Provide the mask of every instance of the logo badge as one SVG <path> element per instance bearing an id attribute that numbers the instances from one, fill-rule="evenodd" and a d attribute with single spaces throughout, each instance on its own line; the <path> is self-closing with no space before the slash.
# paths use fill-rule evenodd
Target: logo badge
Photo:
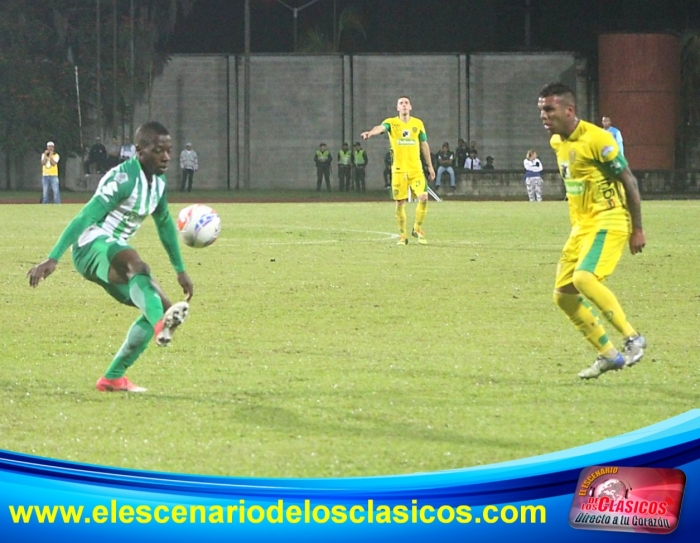
<path id="1" fill-rule="evenodd" d="M 614 147 L 612 146 L 606 146 L 602 148 L 601 154 L 603 157 L 607 157 L 610 153 L 614 151 Z"/>
<path id="2" fill-rule="evenodd" d="M 686 475 L 679 469 L 605 466 L 594 466 L 582 470 L 569 514 L 569 524 L 574 528 L 581 529 L 660 534 L 668 534 L 678 526 L 680 510 L 686 482 Z"/>
<path id="3" fill-rule="evenodd" d="M 410 134 L 409 130 L 404 129 L 402 132 L 402 136 L 403 138 L 407 138 L 411 135 Z"/>

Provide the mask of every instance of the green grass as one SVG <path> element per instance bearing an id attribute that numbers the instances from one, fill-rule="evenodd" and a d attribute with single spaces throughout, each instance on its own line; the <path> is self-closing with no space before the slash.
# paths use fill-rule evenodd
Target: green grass
<path id="1" fill-rule="evenodd" d="M 66 254 L 54 275 L 32 291 L 24 275 L 32 264 L 43 259 L 79 206 L 0 205 L 4 238 L 0 248 L 1 314 L 0 401 L 0 448 L 81 462 L 160 471 L 268 477 L 319 477 L 393 474 L 450 469 L 515 459 L 578 446 L 659 422 L 697 406 L 698 323 L 700 242 L 697 225 L 700 201 L 653 201 L 643 205 L 649 246 L 640 256 L 625 255 L 609 283 L 633 321 L 651 343 L 646 357 L 638 366 L 584 383 L 575 375 L 596 356 L 551 301 L 556 260 L 567 235 L 568 220 L 565 201 L 535 205 L 524 202 L 450 202 L 431 204 L 425 226 L 430 245 L 395 246 L 393 208 L 390 202 L 217 204 L 224 225 L 220 240 L 205 250 L 182 249 L 195 290 L 190 317 L 168 349 L 149 348 L 128 375 L 150 391 L 142 395 L 97 393 L 93 388 L 136 316 L 135 310 L 115 303 L 100 288 L 79 278 Z M 179 287 L 149 220 L 132 242 L 171 296 L 177 299 Z"/>

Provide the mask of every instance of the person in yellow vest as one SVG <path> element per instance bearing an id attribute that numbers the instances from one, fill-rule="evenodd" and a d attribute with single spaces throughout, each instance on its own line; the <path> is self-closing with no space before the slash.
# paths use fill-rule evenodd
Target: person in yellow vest
<path id="1" fill-rule="evenodd" d="M 46 149 L 41 156 L 42 172 L 42 204 L 48 204 L 48 199 L 49 187 L 50 185 L 53 195 L 53 203 L 60 204 L 59 180 L 58 173 L 58 163 L 60 158 L 59 154 L 55 152 L 55 147 L 54 142 L 50 141 L 46 144 Z"/>
<path id="2" fill-rule="evenodd" d="M 355 190 L 358 191 L 365 192 L 366 167 L 368 162 L 367 154 L 365 150 L 361 148 L 361 144 L 359 141 L 354 144 L 353 161 L 355 169 Z"/>
<path id="3" fill-rule="evenodd" d="M 331 191 L 330 180 L 330 169 L 332 160 L 332 156 L 325 143 L 321 143 L 315 153 L 314 158 L 317 170 L 317 191 L 321 191 L 322 180 L 325 176 L 325 182 L 328 193 Z"/>
<path id="4" fill-rule="evenodd" d="M 345 141 L 338 153 L 338 167 L 339 189 L 341 192 L 350 190 L 352 182 L 351 180 L 352 168 L 352 152 L 349 148 L 349 144 Z"/>

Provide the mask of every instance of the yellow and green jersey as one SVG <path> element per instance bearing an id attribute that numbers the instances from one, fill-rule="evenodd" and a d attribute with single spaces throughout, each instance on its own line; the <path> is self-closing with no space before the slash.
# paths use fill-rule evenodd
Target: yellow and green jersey
<path id="1" fill-rule="evenodd" d="M 384 127 L 389 137 L 393 158 L 392 171 L 405 173 L 416 172 L 422 172 L 422 166 L 420 156 L 420 143 L 428 140 L 423 122 L 419 119 L 411 116 L 408 121 L 404 122 L 398 117 L 386 119 L 381 123 Z"/>
<path id="2" fill-rule="evenodd" d="M 623 185 L 618 177 L 627 166 L 625 158 L 621 155 L 613 137 L 610 133 L 586 121 L 579 121 L 578 126 L 568 138 L 563 139 L 558 135 L 552 136 L 550 143 L 556 154 L 559 170 L 566 187 L 572 230 L 605 229 L 631 232 L 630 216 L 626 208 L 626 197 Z"/>

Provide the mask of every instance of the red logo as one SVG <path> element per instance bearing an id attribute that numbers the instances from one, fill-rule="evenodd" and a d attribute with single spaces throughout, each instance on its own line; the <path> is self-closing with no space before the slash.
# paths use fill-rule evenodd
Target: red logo
<path id="1" fill-rule="evenodd" d="M 685 474 L 678 469 L 605 466 L 596 466 L 584 469 L 581 473 L 569 516 L 569 522 L 572 527 L 579 529 L 665 534 L 672 532 L 678 525 L 681 504 L 686 482 Z"/>

